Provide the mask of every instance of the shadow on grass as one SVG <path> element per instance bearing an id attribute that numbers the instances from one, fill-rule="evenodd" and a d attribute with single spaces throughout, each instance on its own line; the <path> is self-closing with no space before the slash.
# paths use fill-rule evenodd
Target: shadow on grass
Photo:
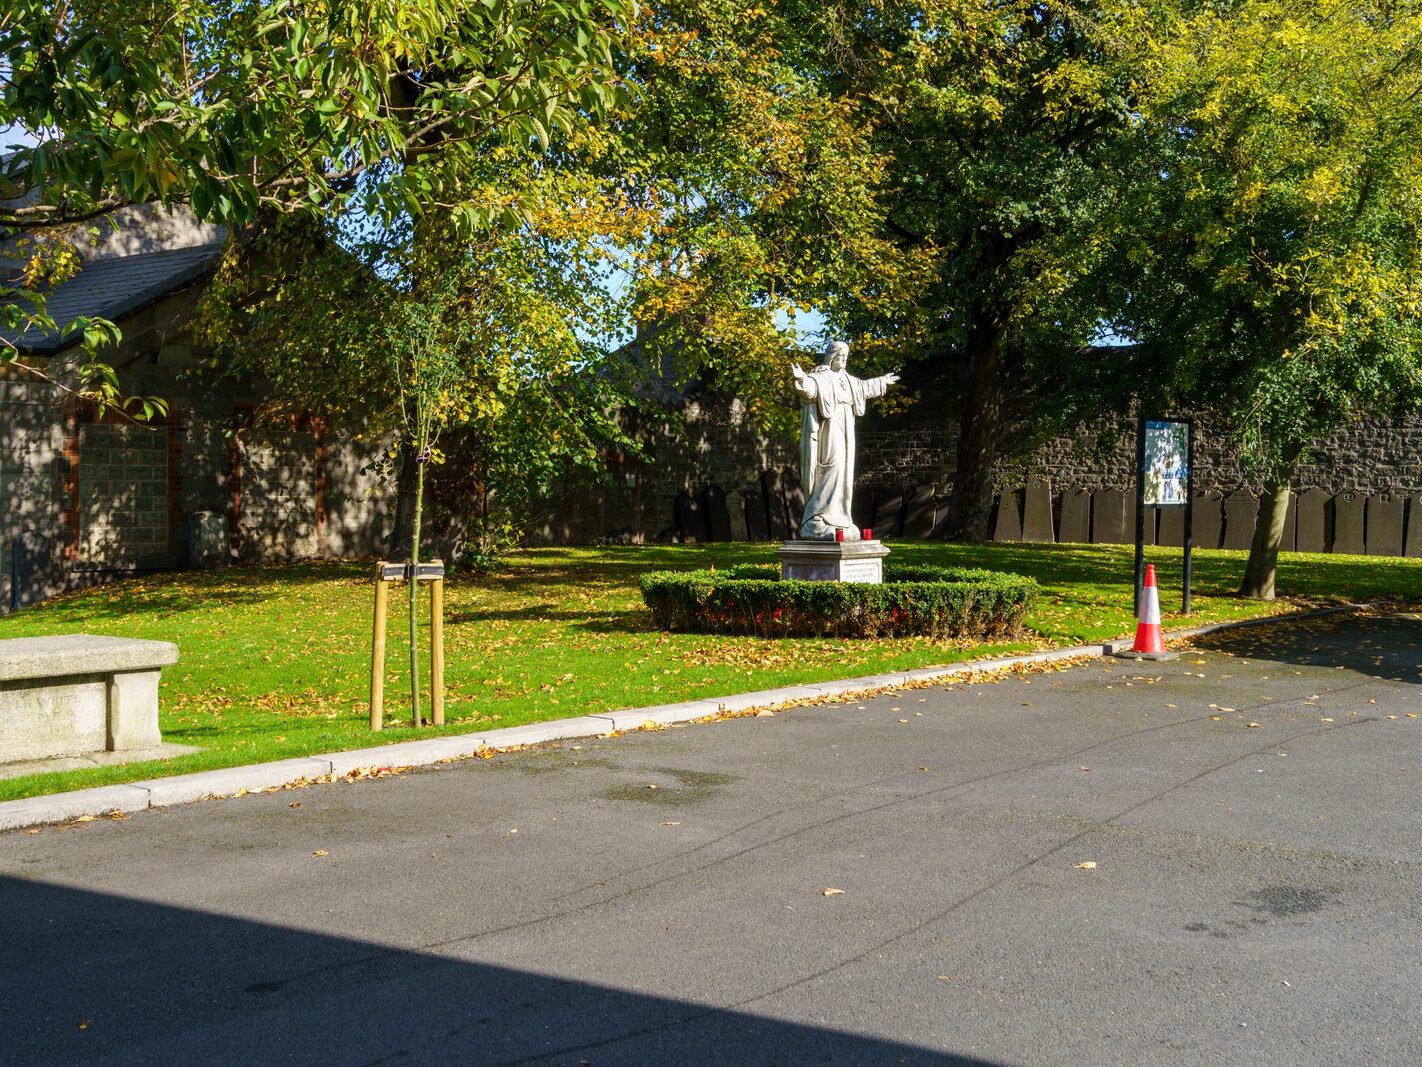
<path id="1" fill-rule="evenodd" d="M 50 621 L 65 624 L 100 621 L 130 620 L 134 615 L 160 617 L 230 606 L 254 605 L 273 600 L 273 589 L 349 582 L 366 577 L 368 564 L 348 561 L 311 561 L 300 563 L 239 566 L 208 571 L 179 571 L 148 574 L 63 594 L 41 604 Z"/>
<path id="2" fill-rule="evenodd" d="M 1304 666 L 1347 669 L 1371 677 L 1422 685 L 1422 616 L 1357 614 L 1326 617 L 1303 624 L 1266 625 L 1221 632 L 1194 639 L 1194 647 L 1240 656 Z"/>
<path id="3" fill-rule="evenodd" d="M 441 1063 L 606 1062 L 699 1065 L 828 1062 L 986 1067 L 985 1062 L 891 1041 L 505 967 L 450 958 L 452 946 L 413 951 L 116 896 L 0 876 L 0 935 L 14 959 L 26 961 L 24 977 L 6 993 L 5 1061 L 20 1063 L 121 1062 L 206 1062 L 224 1047 L 252 1063 Z"/>

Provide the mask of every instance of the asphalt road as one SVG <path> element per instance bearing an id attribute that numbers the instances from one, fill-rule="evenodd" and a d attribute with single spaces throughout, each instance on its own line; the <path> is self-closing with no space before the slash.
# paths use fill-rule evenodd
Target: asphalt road
<path id="1" fill-rule="evenodd" d="M 1096 661 L 1082 666 L 528 752 L 394 777 L 206 803 L 0 838 L 0 1062 L 740 1064 L 1422 1063 L 1422 709 L 1422 617 L 1394 616 L 1239 633 L 1168 664 Z"/>

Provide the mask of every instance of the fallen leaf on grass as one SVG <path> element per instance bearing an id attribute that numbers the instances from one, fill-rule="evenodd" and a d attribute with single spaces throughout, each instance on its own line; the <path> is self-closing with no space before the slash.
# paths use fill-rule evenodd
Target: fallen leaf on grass
<path id="1" fill-rule="evenodd" d="M 1092 870 L 1096 869 L 1097 865 L 1096 861 L 1092 860 L 1086 860 L 1076 863 L 1075 869 Z"/>
<path id="2" fill-rule="evenodd" d="M 823 895 L 827 897 L 830 896 L 843 895 L 845 891 L 841 889 L 833 887 L 827 887 L 822 891 Z"/>

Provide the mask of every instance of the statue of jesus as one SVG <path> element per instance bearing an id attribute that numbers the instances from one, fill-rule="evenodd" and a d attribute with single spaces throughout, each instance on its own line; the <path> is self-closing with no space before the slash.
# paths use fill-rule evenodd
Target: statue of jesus
<path id="1" fill-rule="evenodd" d="M 849 345 L 839 341 L 828 344 L 817 366 L 808 374 L 792 363 L 794 392 L 802 399 L 801 458 L 801 479 L 807 498 L 799 532 L 801 539 L 834 541 L 840 529 L 846 542 L 860 540 L 860 533 L 851 514 L 854 474 L 855 440 L 854 419 L 865 414 L 867 399 L 884 395 L 900 378 L 892 372 L 872 379 L 859 379 L 846 373 Z"/>

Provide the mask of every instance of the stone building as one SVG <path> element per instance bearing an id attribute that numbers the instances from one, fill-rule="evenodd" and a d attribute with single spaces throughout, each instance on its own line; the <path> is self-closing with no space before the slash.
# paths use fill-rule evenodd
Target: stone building
<path id="1" fill-rule="evenodd" d="M 8 611 L 62 591 L 138 572 L 232 561 L 265 561 L 373 553 L 384 538 L 385 495 L 363 470 L 370 448 L 328 435 L 314 420 L 258 430 L 246 425 L 262 393 L 256 386 L 206 385 L 197 373 L 204 354 L 187 329 L 196 299 L 217 261 L 226 234 L 219 228 L 198 223 L 190 214 L 136 207 L 120 213 L 80 247 L 83 268 L 47 295 L 50 316 L 61 324 L 80 314 L 101 316 L 119 324 L 124 340 L 102 355 L 117 371 L 126 394 L 163 397 L 169 404 L 166 417 L 140 424 L 102 411 L 17 368 L 0 368 L 0 611 Z M 72 381 L 80 355 L 71 338 L 35 331 L 7 336 L 29 363 L 58 381 Z"/>

